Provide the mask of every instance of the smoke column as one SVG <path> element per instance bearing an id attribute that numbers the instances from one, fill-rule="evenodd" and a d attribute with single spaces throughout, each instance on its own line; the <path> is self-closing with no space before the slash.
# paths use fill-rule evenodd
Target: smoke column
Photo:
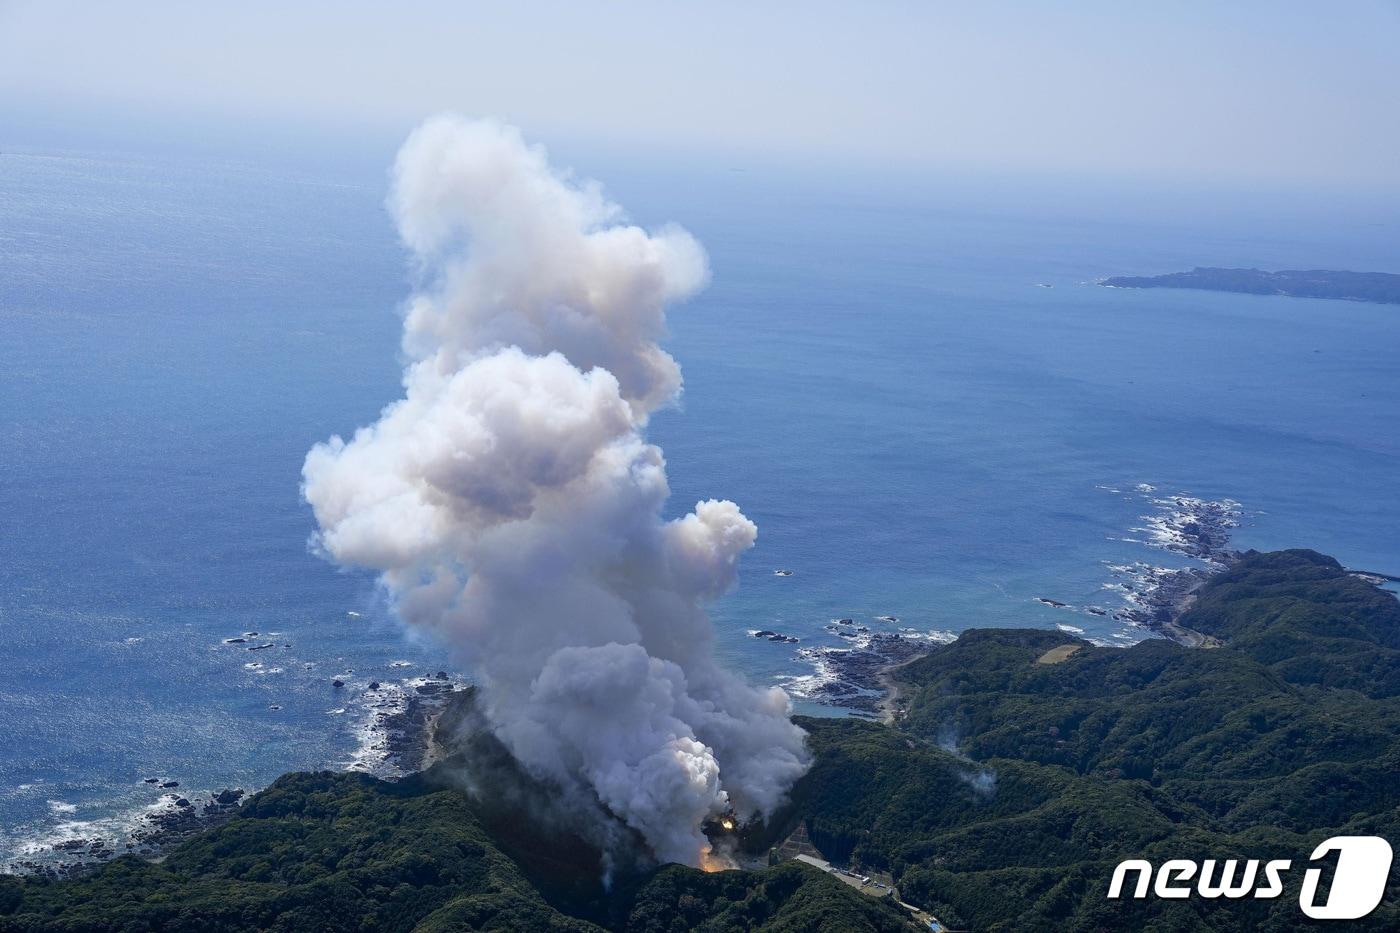
<path id="1" fill-rule="evenodd" d="M 527 146 L 516 130 L 494 123 L 439 116 L 414 131 L 397 156 L 390 205 L 420 282 L 406 306 L 404 396 L 348 441 L 335 436 L 308 452 L 302 488 L 320 526 L 315 544 L 336 562 L 377 570 L 405 622 L 434 631 L 476 673 L 491 728 L 526 768 L 577 801 L 602 808 L 640 833 L 658 859 L 697 865 L 712 855 L 700 825 L 732 807 L 743 818 L 770 814 L 810 762 L 802 732 L 790 722 L 790 704 L 781 689 L 756 689 L 716 665 L 705 604 L 734 584 L 737 558 L 755 542 L 757 527 L 730 501 L 706 500 L 679 520 L 660 517 L 668 491 L 662 452 L 643 438 L 650 413 L 675 401 L 681 386 L 680 367 L 661 347 L 667 305 L 696 293 L 707 281 L 707 257 L 689 233 L 674 227 L 651 232 L 626 224 L 596 186 L 551 169 L 542 149 Z"/>

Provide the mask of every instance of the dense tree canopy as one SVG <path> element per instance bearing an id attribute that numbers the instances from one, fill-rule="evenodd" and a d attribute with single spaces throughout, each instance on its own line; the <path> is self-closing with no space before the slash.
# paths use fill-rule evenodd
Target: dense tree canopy
<path id="1" fill-rule="evenodd" d="M 781 815 L 746 838 L 759 851 L 801 825 L 824 856 L 892 873 L 903 897 L 954 925 L 986 930 L 1285 930 L 1304 922 L 1296 904 L 1301 868 L 1288 875 L 1284 896 L 1273 900 L 1106 900 L 1112 869 L 1123 858 L 1289 858 L 1300 867 L 1317 841 L 1343 833 L 1400 838 L 1400 602 L 1313 551 L 1249 554 L 1205 587 L 1181 622 L 1223 641 L 1223 648 L 1191 649 L 1156 639 L 1126 649 L 1095 647 L 1058 631 L 974 630 L 899 671 L 902 711 L 894 727 L 856 720 L 804 720 L 817 761 Z M 580 840 L 536 826 L 497 799 L 467 796 L 432 773 L 391 785 L 359 774 L 290 774 L 252 798 L 225 824 L 189 840 L 158 865 L 125 857 L 78 881 L 0 878 L 0 931 L 355 930 L 883 931 L 909 929 L 908 913 L 807 866 L 790 861 L 759 871 L 704 873 L 676 865 L 624 873 L 604 892 L 598 855 Z M 1359 928 L 1400 928 L 1394 867 L 1388 899 Z M 462 753 L 481 762 L 500 757 L 501 749 L 479 740 Z"/>
<path id="2" fill-rule="evenodd" d="M 1394 686 L 1400 673 L 1400 601 L 1345 571 L 1334 560 L 1306 550 L 1250 555 L 1206 586 L 1181 622 L 1226 642 L 1217 649 L 1188 649 L 1161 639 L 1124 649 L 1094 647 L 1055 631 L 977 630 L 898 672 L 908 699 L 896 730 L 854 722 L 807 721 L 818 762 L 794 794 L 794 810 L 822 851 L 892 870 L 906 899 L 933 908 L 943 919 L 984 929 L 1125 929 L 1150 918 L 1164 929 L 1288 929 L 1304 919 L 1296 906 L 1301 869 L 1277 900 L 1107 902 L 1105 896 L 1114 865 L 1123 858 L 1289 858 L 1301 866 L 1316 843 L 1335 834 L 1377 834 L 1400 841 L 1400 707 Z M 1400 927 L 1393 882 L 1391 895 L 1366 923 L 1379 930 Z M 1058 663 L 1036 663 L 1055 647 L 1078 644 L 1078 649 Z"/>

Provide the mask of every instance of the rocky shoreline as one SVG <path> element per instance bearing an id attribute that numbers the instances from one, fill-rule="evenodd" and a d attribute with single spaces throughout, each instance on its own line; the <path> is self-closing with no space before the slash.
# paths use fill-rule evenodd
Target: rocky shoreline
<path id="1" fill-rule="evenodd" d="M 1211 577 L 1235 563 L 1241 554 L 1231 547 L 1231 534 L 1239 523 L 1241 505 L 1233 500 L 1209 500 L 1183 495 L 1154 497 L 1155 488 L 1143 483 L 1136 491 L 1147 496 L 1155 511 L 1140 517 L 1145 524 L 1129 532 L 1143 537 L 1124 537 L 1119 540 L 1137 543 L 1196 561 L 1196 565 L 1181 567 L 1163 567 L 1144 561 L 1106 565 L 1115 581 L 1104 584 L 1104 590 L 1118 594 L 1123 604 L 1116 608 L 1092 605 L 1078 606 L 1045 596 L 1035 596 L 1035 601 L 1053 608 L 1105 618 L 1173 639 L 1190 647 L 1209 646 L 1213 640 L 1181 627 L 1177 621 L 1190 606 L 1198 589 Z M 1126 630 L 1111 636 L 1122 643 L 1137 640 Z M 1060 623 L 1060 630 L 1083 635 L 1084 629 Z M 1121 490 L 1103 487 L 1113 493 Z M 1097 643 L 1114 644 L 1090 638 Z"/>
<path id="2" fill-rule="evenodd" d="M 1233 500 L 1209 500 L 1179 495 L 1152 499 L 1157 511 L 1142 518 L 1147 524 L 1132 531 L 1146 535 L 1145 543 L 1149 546 L 1198 561 L 1201 565 L 1176 568 L 1159 567 L 1143 562 L 1108 567 L 1120 583 L 1114 588 L 1124 595 L 1125 605 L 1112 613 L 1115 619 L 1173 639 L 1190 647 L 1208 646 L 1212 639 L 1178 626 L 1177 621 L 1194 600 L 1197 590 L 1211 577 L 1237 562 L 1242 555 L 1231 547 L 1231 537 L 1240 520 L 1241 504 Z"/>
<path id="3" fill-rule="evenodd" d="M 223 823 L 236 813 L 248 791 L 232 787 L 205 795 L 182 795 L 173 791 L 181 782 L 152 777 L 141 782 L 168 792 L 131 819 L 125 828 L 80 832 L 34 845 L 28 854 L 0 868 L 7 873 L 35 875 L 57 880 L 87 874 L 113 858 L 126 855 L 158 861 L 170 848 L 197 832 Z M 434 729 L 438 717 L 453 698 L 472 689 L 450 678 L 445 671 L 430 677 L 416 678 L 400 683 L 371 682 L 364 692 L 370 709 L 361 731 L 361 749 L 346 769 L 368 772 L 390 781 L 424 769 L 436 760 Z"/>
<path id="4" fill-rule="evenodd" d="M 468 688 L 440 671 L 430 677 L 413 678 L 400 683 L 371 682 L 365 692 L 369 707 L 368 715 L 360 728 L 360 748 L 347 766 L 347 770 L 363 771 L 391 781 L 423 769 L 433 762 L 436 751 L 432 739 L 434 723 L 448 702 L 457 694 Z"/>
<path id="5" fill-rule="evenodd" d="M 788 679 L 786 685 L 789 691 L 802 698 L 850 710 L 853 714 L 871 718 L 880 716 L 888 695 L 889 686 L 886 676 L 890 671 L 928 653 L 934 645 L 951 642 L 955 637 L 951 632 L 918 632 L 908 628 L 895 631 L 874 630 L 850 619 L 838 619 L 827 625 L 826 629 L 846 641 L 846 647 L 823 646 L 804 648 L 797 652 L 797 656 L 813 665 L 816 673 Z"/>
<path id="6" fill-rule="evenodd" d="M 1231 547 L 1231 533 L 1240 524 L 1241 504 L 1229 499 L 1211 500 L 1185 495 L 1156 495 L 1156 488 L 1143 483 L 1131 491 L 1144 496 L 1153 508 L 1129 534 L 1137 536 L 1123 539 L 1195 561 L 1194 566 L 1162 567 L 1144 561 L 1107 566 L 1115 580 L 1104 587 L 1122 599 L 1122 606 L 1078 606 L 1047 596 L 1037 596 L 1034 601 L 1052 608 L 1116 621 L 1126 628 L 1113 641 L 1092 639 L 1101 644 L 1128 644 L 1141 639 L 1130 632 L 1134 627 L 1173 639 L 1189 647 L 1210 647 L 1214 639 L 1180 626 L 1177 621 L 1194 600 L 1196 592 L 1208 579 L 1236 562 L 1241 555 Z M 799 649 L 796 656 L 812 665 L 815 673 L 785 678 L 782 683 L 795 697 L 845 709 L 857 716 L 887 718 L 893 715 L 897 700 L 891 672 L 955 638 L 953 633 L 894 628 L 899 619 L 884 615 L 865 625 L 850 619 L 833 620 L 825 629 L 847 644 L 843 646 L 816 646 Z M 767 630 L 751 634 L 783 642 L 789 638 Z M 1063 623 L 1058 628 L 1082 636 L 1085 629 Z"/>
<path id="7" fill-rule="evenodd" d="M 10 873 L 37 875 L 57 880 L 79 876 L 95 869 L 111 859 L 125 854 L 155 860 L 173 845 L 201 830 L 224 822 L 237 811 L 247 792 L 240 789 L 225 789 L 208 796 L 191 799 L 175 793 L 165 793 L 151 811 L 141 815 L 124 838 L 118 839 L 106 834 L 78 835 L 56 841 L 34 851 L 31 857 L 18 859 L 7 867 Z"/>

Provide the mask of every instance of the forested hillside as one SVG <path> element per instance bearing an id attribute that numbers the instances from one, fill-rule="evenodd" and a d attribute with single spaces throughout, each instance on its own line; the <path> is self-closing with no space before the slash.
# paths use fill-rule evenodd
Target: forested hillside
<path id="1" fill-rule="evenodd" d="M 1306 922 L 1296 905 L 1302 866 L 1315 843 L 1333 835 L 1400 835 L 1400 602 L 1313 551 L 1249 554 L 1206 586 L 1181 623 L 1222 640 L 1223 647 L 1197 650 L 1156 639 L 1125 649 L 1096 647 L 1061 633 L 1036 630 L 974 630 L 899 671 L 902 710 L 894 727 L 856 720 L 803 719 L 817 760 L 778 819 L 746 835 L 756 852 L 775 844 L 800 824 L 825 857 L 892 873 L 903 899 L 930 909 L 951 927 L 984 930 L 1285 930 Z M 604 890 L 601 858 L 582 841 L 537 825 L 500 799 L 471 797 L 449 785 L 442 770 L 393 784 L 358 775 L 291 774 L 248 801 L 228 823 L 187 842 L 159 865 L 124 857 L 77 881 L 0 878 L 0 930 L 714 930 L 909 930 L 908 913 L 801 864 L 709 874 L 678 866 L 621 873 Z M 1285 894 L 1277 899 L 1108 901 L 1104 896 L 1116 862 L 1126 858 L 1292 858 Z M 1349 928 L 1394 929 L 1400 926 L 1394 869 L 1388 897 L 1373 915 Z M 464 759 L 500 756 L 488 740 L 461 749 Z"/>
<path id="2" fill-rule="evenodd" d="M 897 729 L 852 722 L 805 722 L 818 753 L 816 767 L 798 787 L 794 804 L 823 852 L 892 870 L 905 897 L 955 925 L 988 928 L 1126 929 L 1152 918 L 1164 929 L 1287 929 L 1304 920 L 1296 904 L 1302 869 L 1294 871 L 1285 894 L 1276 900 L 1110 902 L 1104 898 L 1114 865 L 1123 858 L 1290 858 L 1300 867 L 1316 843 L 1332 835 L 1357 834 L 1400 840 L 1400 713 L 1395 684 L 1400 672 L 1400 605 L 1394 596 L 1348 574 L 1331 559 L 1306 550 L 1249 555 L 1206 587 L 1181 623 L 1226 640 L 1220 649 L 1188 649 L 1162 639 L 1125 649 L 1093 647 L 1058 632 L 978 630 L 898 672 L 909 700 Z M 1365 925 L 1380 930 L 1400 927 L 1393 874 L 1389 897 Z"/>
<path id="3" fill-rule="evenodd" d="M 557 891 L 548 878 L 532 878 L 485 830 L 466 794 L 418 780 L 392 784 L 359 774 L 290 774 L 250 800 L 232 820 L 185 843 L 160 865 L 125 857 L 78 881 L 0 879 L 0 930 L 134 931 L 409 931 L 490 930 L 595 931 L 613 929 L 649 933 L 665 931 L 813 930 L 908 931 L 904 911 L 860 894 L 817 870 L 793 862 L 756 872 L 707 873 L 672 865 L 618 887 L 614 897 L 552 905 L 540 890 Z M 547 838 L 535 841 L 549 865 Z"/>

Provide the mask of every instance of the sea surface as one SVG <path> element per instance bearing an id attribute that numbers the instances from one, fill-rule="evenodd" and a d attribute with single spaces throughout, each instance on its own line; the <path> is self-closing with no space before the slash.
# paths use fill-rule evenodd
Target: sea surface
<path id="1" fill-rule="evenodd" d="M 1079 209 L 1070 195 L 1019 207 L 1014 197 L 922 189 L 717 168 L 634 168 L 589 164 L 641 223 L 681 222 L 709 248 L 714 282 L 702 296 L 674 312 L 669 347 L 686 372 L 683 404 L 655 419 L 651 436 L 666 449 L 676 515 L 709 496 L 735 499 L 761 528 L 738 589 L 714 607 L 718 653 L 756 681 L 802 687 L 814 672 L 802 649 L 839 643 L 831 620 L 935 634 L 979 626 L 1071 626 L 1106 644 L 1147 637 L 1111 615 L 1124 601 L 1113 566 L 1190 563 L 1152 546 L 1153 523 L 1178 495 L 1239 502 L 1238 548 L 1315 547 L 1354 568 L 1400 572 L 1400 307 L 1200 292 L 1097 288 L 1099 276 L 1230 265 L 1400 272 L 1400 214 L 1364 210 L 1179 208 L 1165 214 L 1128 203 Z M 367 422 L 398 394 L 397 313 L 408 279 L 383 203 L 383 172 L 4 146 L 0 163 L 0 866 L 73 836 L 118 835 L 142 814 L 166 805 L 154 776 L 193 797 L 226 787 L 258 788 L 291 768 L 383 768 L 374 722 L 410 678 L 454 670 L 446 647 L 416 639 L 395 621 L 368 575 L 337 570 L 308 551 L 313 519 L 298 495 L 300 462 L 312 443 Z M 780 631 L 798 643 L 753 638 L 753 630 Z"/>

